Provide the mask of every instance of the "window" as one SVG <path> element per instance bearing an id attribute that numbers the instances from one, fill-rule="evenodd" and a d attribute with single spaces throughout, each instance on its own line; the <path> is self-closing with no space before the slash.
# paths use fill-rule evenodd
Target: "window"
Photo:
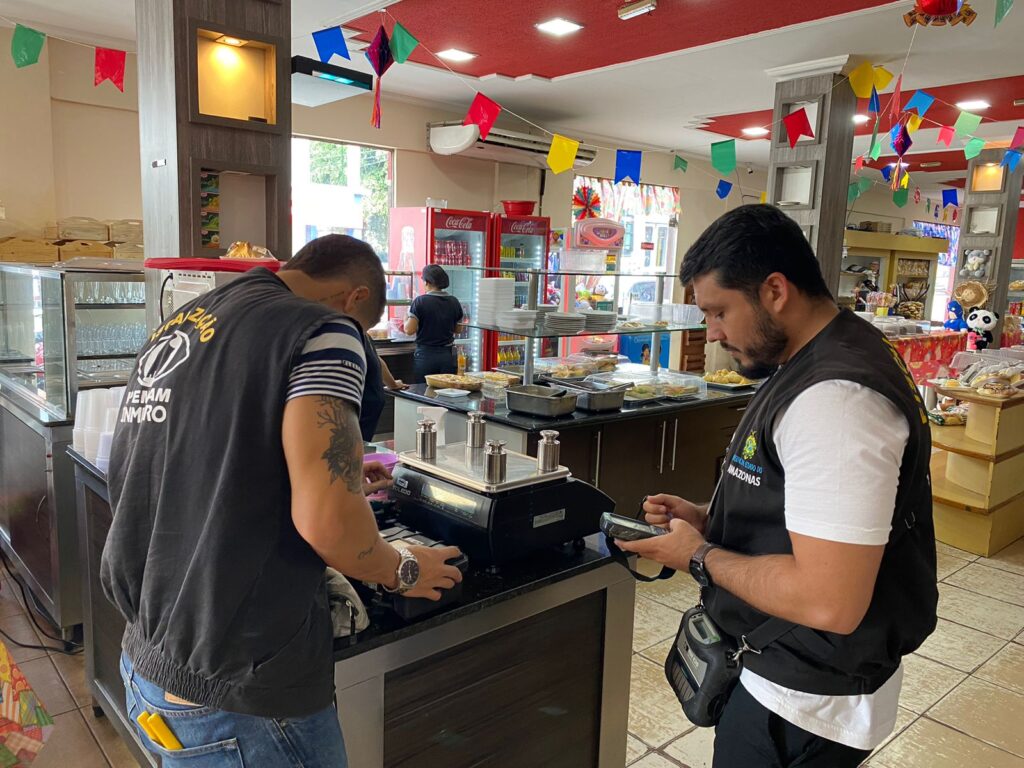
<path id="1" fill-rule="evenodd" d="M 388 256 L 388 228 L 393 186 L 393 154 L 390 150 L 294 137 L 292 141 L 292 208 L 293 252 L 313 239 L 328 234 L 345 234 L 367 241 L 386 264 Z"/>
<path id="2" fill-rule="evenodd" d="M 950 249 L 945 253 L 939 255 L 936 276 L 935 296 L 932 304 L 931 320 L 941 322 L 946 321 L 946 309 L 956 277 L 958 246 L 961 227 L 944 223 L 924 221 L 914 221 L 915 229 L 922 231 L 925 236 L 948 239 Z"/>

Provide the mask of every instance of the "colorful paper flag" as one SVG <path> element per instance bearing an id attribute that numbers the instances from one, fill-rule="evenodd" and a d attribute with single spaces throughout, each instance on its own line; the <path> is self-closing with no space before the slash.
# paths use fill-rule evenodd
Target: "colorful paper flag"
<path id="1" fill-rule="evenodd" d="M 680 170 L 685 173 L 688 168 L 688 161 L 685 159 L 675 154 L 674 159 L 674 169 Z"/>
<path id="2" fill-rule="evenodd" d="M 935 98 L 923 90 L 917 90 L 912 96 L 905 107 L 905 111 L 916 110 L 918 116 L 923 118 L 934 102 Z"/>
<path id="3" fill-rule="evenodd" d="M 878 93 L 876 89 L 872 87 L 868 108 L 869 112 L 876 114 L 880 112 L 880 101 Z"/>
<path id="4" fill-rule="evenodd" d="M 893 77 L 892 73 L 882 66 L 874 66 L 874 87 L 878 90 L 884 90 L 891 81 Z"/>
<path id="5" fill-rule="evenodd" d="M 954 206 L 958 206 L 958 195 L 956 189 L 944 189 L 942 192 L 942 207 L 944 208 L 950 205 Z"/>
<path id="6" fill-rule="evenodd" d="M 921 198 L 921 192 L 919 187 L 915 187 L 914 194 L 914 204 L 920 204 Z"/>
<path id="7" fill-rule="evenodd" d="M 1013 138 L 1010 143 L 1010 148 L 1017 148 L 1024 147 L 1024 125 L 1017 127 Z"/>
<path id="8" fill-rule="evenodd" d="M 920 128 L 923 119 L 918 115 L 912 114 L 908 116 L 907 125 L 907 129 L 909 133 L 913 134 Z"/>
<path id="9" fill-rule="evenodd" d="M 985 140 L 975 137 L 970 139 L 964 148 L 965 157 L 969 160 L 977 156 L 983 149 L 985 145 Z"/>
<path id="10" fill-rule="evenodd" d="M 858 180 L 858 186 L 861 194 L 867 192 L 873 186 L 871 180 L 866 178 L 862 178 Z"/>
<path id="11" fill-rule="evenodd" d="M 1009 149 L 1005 153 L 1001 165 L 1007 168 L 1011 174 L 1015 172 L 1022 155 L 1020 150 Z"/>
<path id="12" fill-rule="evenodd" d="M 900 188 L 905 189 L 909 189 L 909 181 L 910 175 L 904 170 L 902 178 L 900 182 Z"/>
<path id="13" fill-rule="evenodd" d="M 859 173 L 862 169 L 864 165 L 864 156 L 858 156 L 855 161 L 855 173 Z"/>
<path id="14" fill-rule="evenodd" d="M 572 168 L 581 142 L 560 135 L 555 133 L 547 159 L 547 164 L 556 175 Z"/>
<path id="15" fill-rule="evenodd" d="M 718 183 L 716 190 L 716 194 L 719 199 L 725 199 L 731 192 L 733 184 L 721 178 Z"/>
<path id="16" fill-rule="evenodd" d="M 905 188 L 897 189 L 893 194 L 893 201 L 896 206 L 900 208 L 904 207 L 908 203 L 909 191 Z"/>
<path id="17" fill-rule="evenodd" d="M 711 161 L 712 167 L 720 173 L 727 176 L 733 173 L 736 167 L 736 144 L 735 139 L 728 139 L 728 140 L 717 142 L 711 144 Z"/>
<path id="18" fill-rule="evenodd" d="M 806 136 L 810 138 L 814 138 L 813 132 L 805 107 L 800 109 L 785 116 L 783 119 L 791 149 L 795 146 L 801 136 Z"/>
<path id="19" fill-rule="evenodd" d="M 419 44 L 419 41 L 412 35 L 408 31 L 404 26 L 397 22 L 394 26 L 390 40 L 390 45 L 392 53 L 396 62 L 401 64 L 406 62 L 411 54 Z"/>
<path id="20" fill-rule="evenodd" d="M 21 68 L 32 65 L 38 62 L 45 39 L 45 35 L 32 28 L 17 24 L 12 37 L 11 48 L 11 55 L 16 68 Z"/>
<path id="21" fill-rule="evenodd" d="M 869 156 L 872 160 L 877 161 L 880 156 L 882 145 L 881 140 L 876 140 L 869 154 Z"/>
<path id="22" fill-rule="evenodd" d="M 318 56 L 321 62 L 329 63 L 334 54 L 350 60 L 350 55 L 342 29 L 339 26 L 316 31 L 312 33 L 313 40 L 316 47 Z"/>
<path id="23" fill-rule="evenodd" d="M 616 184 L 620 183 L 629 178 L 635 185 L 640 183 L 642 156 L 641 151 L 621 150 L 616 151 L 616 160 L 614 180 Z"/>
<path id="24" fill-rule="evenodd" d="M 901 111 L 901 97 L 902 73 L 897 79 L 896 86 L 892 97 L 890 101 L 890 115 L 894 118 L 898 117 Z"/>
<path id="25" fill-rule="evenodd" d="M 852 205 L 856 200 L 859 196 L 859 186 L 855 183 L 851 183 L 848 188 L 848 206 Z"/>
<path id="26" fill-rule="evenodd" d="M 502 109 L 501 106 L 483 94 L 478 92 L 473 100 L 463 121 L 463 125 L 475 124 L 479 126 L 481 138 L 486 139 Z"/>
<path id="27" fill-rule="evenodd" d="M 96 47 L 94 61 L 94 87 L 109 79 L 120 91 L 124 93 L 124 82 L 126 58 L 126 51 Z"/>
<path id="28" fill-rule="evenodd" d="M 760 198 L 759 199 L 761 204 L 766 204 L 767 202 L 767 192 L 763 190 L 760 194 Z"/>
<path id="29" fill-rule="evenodd" d="M 981 116 L 964 111 L 961 111 L 954 126 L 955 135 L 959 137 L 972 135 L 978 128 L 982 120 Z"/>
<path id="30" fill-rule="evenodd" d="M 849 76 L 849 82 L 853 91 L 858 98 L 864 99 L 869 98 L 876 82 L 875 70 L 870 62 L 864 62 L 851 72 Z"/>
<path id="31" fill-rule="evenodd" d="M 943 143 L 949 148 L 955 135 L 955 129 L 951 126 L 941 126 L 938 137 L 938 142 Z"/>
<path id="32" fill-rule="evenodd" d="M 881 167 L 881 173 L 883 177 L 886 182 L 890 182 L 893 166 L 888 165 Z"/>
<path id="33" fill-rule="evenodd" d="M 995 27 L 998 27 L 1012 8 L 1014 4 L 1014 0 L 997 0 L 995 18 Z"/>

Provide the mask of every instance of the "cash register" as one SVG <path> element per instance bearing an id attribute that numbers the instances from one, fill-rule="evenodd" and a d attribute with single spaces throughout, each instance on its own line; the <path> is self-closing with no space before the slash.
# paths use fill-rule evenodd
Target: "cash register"
<path id="1" fill-rule="evenodd" d="M 396 502 L 398 518 L 406 525 L 431 537 L 460 547 L 473 566 L 499 566 L 553 546 L 574 542 L 582 548 L 584 537 L 598 532 L 601 513 L 614 511 L 614 501 L 597 488 L 572 477 L 568 469 L 558 463 L 559 451 L 558 432 L 542 431 L 537 458 L 505 450 L 504 442 L 486 439 L 482 414 L 472 413 L 469 420 L 467 441 L 438 447 L 433 420 L 425 419 L 418 423 L 416 450 L 401 453 L 394 469 L 391 496 Z"/>

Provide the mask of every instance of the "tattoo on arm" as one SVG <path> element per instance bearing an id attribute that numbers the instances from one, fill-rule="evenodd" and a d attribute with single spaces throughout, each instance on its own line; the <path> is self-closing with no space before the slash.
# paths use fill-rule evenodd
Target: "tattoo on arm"
<path id="1" fill-rule="evenodd" d="M 357 556 L 357 560 L 362 560 L 371 555 L 375 549 L 377 541 L 376 542 L 376 538 L 372 544 L 366 549 L 359 552 Z"/>
<path id="2" fill-rule="evenodd" d="M 337 479 L 343 480 L 348 491 L 352 493 L 362 493 L 363 471 L 361 452 L 361 435 L 355 415 L 350 406 L 340 399 L 321 396 L 317 414 L 318 428 L 331 430 L 329 447 L 321 454 L 330 471 L 332 484 Z"/>

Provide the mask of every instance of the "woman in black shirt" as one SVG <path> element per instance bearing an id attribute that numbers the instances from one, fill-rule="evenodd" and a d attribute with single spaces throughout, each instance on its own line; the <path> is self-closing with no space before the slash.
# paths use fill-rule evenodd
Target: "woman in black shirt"
<path id="1" fill-rule="evenodd" d="M 423 268 L 422 277 L 427 292 L 414 299 L 404 325 L 405 333 L 416 336 L 416 349 L 414 353 L 414 374 L 416 383 L 423 382 L 426 375 L 456 372 L 457 366 L 454 348 L 454 337 L 458 326 L 464 315 L 461 304 L 455 297 L 445 292 L 450 282 L 447 272 L 439 265 L 431 264 Z"/>

